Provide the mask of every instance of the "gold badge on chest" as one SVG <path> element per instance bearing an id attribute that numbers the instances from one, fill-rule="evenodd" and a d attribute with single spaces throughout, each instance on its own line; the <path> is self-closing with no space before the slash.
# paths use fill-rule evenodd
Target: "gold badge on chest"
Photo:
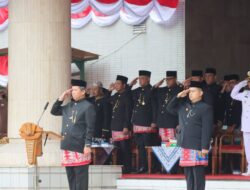
<path id="1" fill-rule="evenodd" d="M 145 106 L 146 104 L 144 96 L 141 94 L 140 95 L 138 99 L 139 106 L 140 105 Z"/>
<path id="2" fill-rule="evenodd" d="M 68 118 L 72 121 L 71 122 L 75 124 L 76 122 L 77 115 L 77 111 L 73 110 L 72 111 L 72 116 Z"/>

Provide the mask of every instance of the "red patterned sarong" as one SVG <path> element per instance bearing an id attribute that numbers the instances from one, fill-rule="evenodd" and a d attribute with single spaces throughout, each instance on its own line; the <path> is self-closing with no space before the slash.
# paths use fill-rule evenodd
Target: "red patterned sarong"
<path id="1" fill-rule="evenodd" d="M 62 162 L 62 166 L 68 167 L 71 166 L 76 166 L 87 165 L 91 163 L 91 154 L 87 155 L 86 155 L 82 153 L 69 151 L 67 150 L 63 150 Z"/>
<path id="2" fill-rule="evenodd" d="M 126 135 L 122 132 L 124 131 L 112 131 L 112 138 L 113 142 L 118 141 L 126 140 L 130 138 L 130 135 L 128 134 Z"/>
<path id="3" fill-rule="evenodd" d="M 195 166 L 200 165 L 207 166 L 208 164 L 208 155 L 207 155 L 204 157 L 202 156 L 201 151 L 189 149 L 182 149 L 181 152 L 180 161 L 179 165 L 183 167 Z"/>
<path id="4" fill-rule="evenodd" d="M 148 126 L 142 126 L 134 125 L 133 127 L 133 131 L 135 134 L 138 133 L 136 134 L 141 133 L 156 133 L 157 132 L 157 128 L 152 128 Z"/>
<path id="5" fill-rule="evenodd" d="M 175 129 L 171 128 L 160 128 L 159 130 L 159 134 L 161 138 L 162 142 L 168 142 L 170 138 L 171 139 L 175 139 Z"/>

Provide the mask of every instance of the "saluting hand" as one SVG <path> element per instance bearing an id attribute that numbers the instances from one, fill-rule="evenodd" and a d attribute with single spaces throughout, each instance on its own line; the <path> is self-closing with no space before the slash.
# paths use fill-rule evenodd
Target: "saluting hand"
<path id="1" fill-rule="evenodd" d="M 221 93 L 224 93 L 226 89 L 229 85 L 229 84 L 230 83 L 225 81 L 223 84 L 223 89 L 222 87 Z"/>
<path id="2" fill-rule="evenodd" d="M 191 82 L 191 77 L 183 81 L 183 85 L 185 89 L 189 87 Z"/>
<path id="3" fill-rule="evenodd" d="M 183 92 L 178 93 L 177 98 L 181 98 L 186 97 L 189 92 L 189 89 L 185 90 L 181 91 Z"/>
<path id="4" fill-rule="evenodd" d="M 109 91 L 112 92 L 114 89 L 115 88 L 115 84 L 113 83 L 111 83 L 109 87 Z"/>
<path id="5" fill-rule="evenodd" d="M 166 79 L 167 78 L 163 78 L 163 79 L 154 85 L 154 88 L 157 88 L 161 86 Z"/>
<path id="6" fill-rule="evenodd" d="M 137 77 L 131 81 L 129 85 L 130 86 L 134 86 L 136 83 L 137 85 L 138 77 Z"/>
<path id="7" fill-rule="evenodd" d="M 67 89 L 69 90 L 64 91 L 58 99 L 59 101 L 63 101 L 67 98 L 71 96 L 72 89 Z"/>

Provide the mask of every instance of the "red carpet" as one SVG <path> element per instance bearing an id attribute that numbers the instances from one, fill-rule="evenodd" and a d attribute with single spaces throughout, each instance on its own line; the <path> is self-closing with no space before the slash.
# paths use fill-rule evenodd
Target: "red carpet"
<path id="1" fill-rule="evenodd" d="M 122 179 L 174 179 L 178 180 L 181 179 L 185 179 L 184 175 L 180 175 L 158 174 L 124 174 L 126 175 L 122 175 Z M 244 177 L 246 176 L 236 175 L 207 175 L 206 178 L 208 180 L 232 180 L 243 181 L 250 180 L 250 176 Z"/>

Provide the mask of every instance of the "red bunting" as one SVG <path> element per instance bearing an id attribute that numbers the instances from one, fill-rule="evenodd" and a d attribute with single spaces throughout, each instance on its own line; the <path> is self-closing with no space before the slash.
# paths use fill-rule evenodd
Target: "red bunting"
<path id="1" fill-rule="evenodd" d="M 8 18 L 8 8 L 7 7 L 5 8 L 0 8 L 0 24 L 3 24 Z"/>
<path id="2" fill-rule="evenodd" d="M 158 0 L 158 1 L 160 5 L 172 8 L 176 8 L 178 5 L 179 0 Z"/>
<path id="3" fill-rule="evenodd" d="M 71 3 L 79 3 L 83 0 L 71 0 Z"/>
<path id="4" fill-rule="evenodd" d="M 152 0 L 125 0 L 126 2 L 132 4 L 142 6 L 146 5 L 152 2 Z"/>
<path id="5" fill-rule="evenodd" d="M 7 76 L 8 74 L 8 56 L 0 56 L 0 75 L 2 75 Z"/>
<path id="6" fill-rule="evenodd" d="M 91 12 L 92 8 L 91 6 L 88 6 L 86 9 L 79 13 L 73 14 L 71 14 L 71 18 L 74 19 L 82 18 L 85 17 Z"/>
<path id="7" fill-rule="evenodd" d="M 125 23 L 132 25 L 136 25 L 141 23 L 149 17 L 155 22 L 159 24 L 165 24 L 171 17 L 174 13 L 178 5 L 179 0 L 71 0 L 72 5 L 71 6 L 72 13 L 71 16 L 71 28 L 80 28 L 87 24 L 91 20 L 100 26 L 108 26 L 114 23 L 115 20 L 120 19 L 116 16 L 120 13 L 120 17 Z M 0 32 L 6 29 L 8 25 L 8 8 L 6 7 L 4 8 L 0 8 Z M 109 24 L 107 24 L 107 20 L 111 20 Z"/>
<path id="8" fill-rule="evenodd" d="M 112 4 L 118 2 L 120 0 L 96 0 L 97 2 L 107 4 Z"/>

